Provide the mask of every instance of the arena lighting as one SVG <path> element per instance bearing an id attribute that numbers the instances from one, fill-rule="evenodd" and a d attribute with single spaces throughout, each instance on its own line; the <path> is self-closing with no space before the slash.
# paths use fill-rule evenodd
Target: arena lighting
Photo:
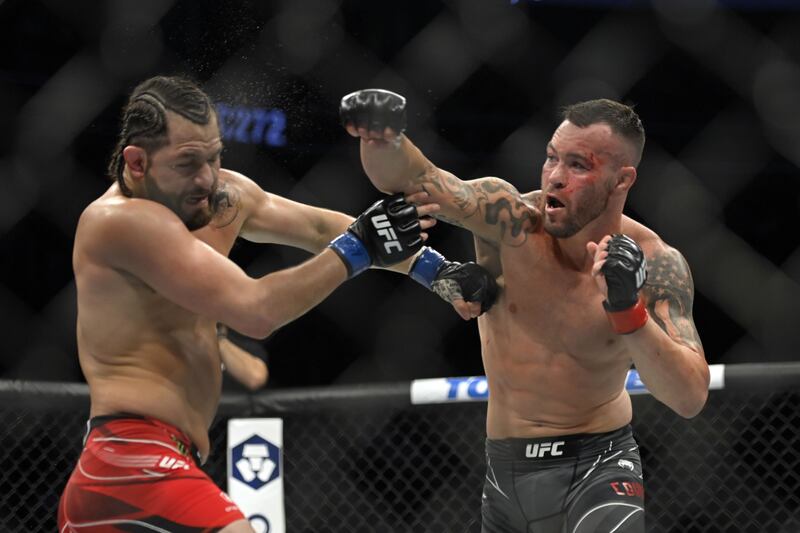
<path id="1" fill-rule="evenodd" d="M 246 144 L 273 146 L 284 146 L 286 142 L 285 134 L 286 120 L 285 112 L 280 109 L 269 109 L 231 105 L 218 101 L 215 105 L 217 109 L 222 136 L 226 140 Z"/>

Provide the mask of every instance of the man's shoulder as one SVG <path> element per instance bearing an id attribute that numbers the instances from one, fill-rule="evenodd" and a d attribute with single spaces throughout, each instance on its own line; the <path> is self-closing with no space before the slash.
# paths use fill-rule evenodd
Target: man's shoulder
<path id="1" fill-rule="evenodd" d="M 653 230 L 641 223 L 627 216 L 623 215 L 622 224 L 622 233 L 629 236 L 639 244 L 656 244 L 662 241 L 660 236 Z"/>
<path id="2" fill-rule="evenodd" d="M 263 201 L 270 196 L 261 186 L 252 179 L 236 171 L 224 168 L 220 169 L 218 192 L 225 195 L 229 204 L 244 208 L 247 211 L 252 205 Z"/>
<path id="3" fill-rule="evenodd" d="M 627 235 L 637 242 L 645 255 L 649 260 L 657 256 L 661 256 L 664 254 L 674 255 L 677 257 L 681 257 L 680 251 L 668 244 L 653 230 L 641 223 L 634 220 L 624 215 L 623 220 L 623 233 Z"/>
<path id="4" fill-rule="evenodd" d="M 541 198 L 542 190 L 535 190 L 520 194 L 522 198 L 529 206 L 535 207 L 538 206 Z"/>
<path id="5" fill-rule="evenodd" d="M 520 194 L 520 196 L 528 209 L 528 211 L 532 217 L 538 218 L 541 216 L 542 194 L 541 189 Z"/>
<path id="6" fill-rule="evenodd" d="M 165 206 L 150 200 L 111 195 L 104 195 L 87 206 L 79 218 L 75 236 L 75 249 L 89 252 L 106 250 L 120 244 L 131 236 L 144 236 L 148 227 L 162 232 L 172 226 L 185 227 L 178 217 Z"/>
<path id="7" fill-rule="evenodd" d="M 222 167 L 219 172 L 219 187 L 232 187 L 243 192 L 249 192 L 251 189 L 260 188 L 252 179 L 236 171 Z"/>
<path id="8" fill-rule="evenodd" d="M 112 224 L 118 221 L 129 221 L 134 222 L 138 220 L 147 221 L 140 216 L 143 215 L 154 216 L 160 219 L 178 218 L 169 209 L 157 202 L 145 199 L 104 195 L 91 203 L 86 207 L 81 215 L 79 223 L 79 231 L 82 226 L 98 224 Z"/>

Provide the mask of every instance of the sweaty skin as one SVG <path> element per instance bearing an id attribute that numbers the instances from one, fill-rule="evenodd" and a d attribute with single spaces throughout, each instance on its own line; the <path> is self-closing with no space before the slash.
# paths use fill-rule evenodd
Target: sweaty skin
<path id="1" fill-rule="evenodd" d="M 632 412 L 630 398 L 623 386 L 632 359 L 624 344 L 610 328 L 602 306 L 603 297 L 589 272 L 564 268 L 564 259 L 553 245 L 554 239 L 540 229 L 529 234 L 524 244 L 514 247 L 505 245 L 499 250 L 476 238 L 476 250 L 484 266 L 501 263 L 503 290 L 493 311 L 478 318 L 483 360 L 490 391 L 486 433 L 491 438 L 606 432 L 630 423 Z M 645 248 L 658 247 L 658 236 L 625 216 L 622 230 Z M 524 197 L 533 199 L 539 193 L 529 193 Z"/>
<path id="2" fill-rule="evenodd" d="M 495 307 L 478 319 L 484 365 L 489 387 L 487 434 L 488 438 L 540 437 L 616 430 L 631 421 L 632 407 L 624 382 L 632 363 L 653 395 L 682 416 L 694 417 L 706 402 L 709 374 L 703 351 L 691 314 L 694 289 L 690 271 L 682 255 L 646 227 L 621 214 L 627 194 L 636 179 L 638 154 L 605 124 L 600 123 L 581 128 L 565 120 L 550 139 L 541 173 L 541 190 L 521 195 L 509 182 L 491 176 L 466 182 L 431 163 L 409 139 L 390 131 L 376 132 L 346 124 L 349 135 L 361 138 L 361 161 L 370 180 L 380 191 L 404 191 L 416 203 L 436 202 L 441 208 L 436 217 L 473 232 L 478 263 L 497 276 L 502 289 Z M 605 246 L 612 233 L 625 233 L 640 245 L 648 262 L 648 281 L 640 292 L 651 316 L 646 325 L 630 335 L 617 335 L 611 328 L 602 304 L 608 291 L 600 269 L 607 254 Z"/>
<path id="3" fill-rule="evenodd" d="M 110 211 L 124 209 L 127 203 L 141 201 L 124 197 L 115 184 L 85 211 L 76 234 L 74 267 L 78 291 L 79 317 L 77 331 L 79 359 L 91 392 L 91 417 L 122 412 L 156 417 L 185 431 L 205 459 L 209 449 L 207 432 L 216 411 L 221 390 L 221 362 L 215 320 L 198 315 L 172 302 L 129 273 L 107 266 L 90 252 L 99 244 L 91 240 L 92 231 L 84 231 L 108 216 Z M 318 251 L 345 229 L 352 219 L 345 215 L 298 204 L 264 192 L 254 183 L 240 174 L 221 169 L 219 191 L 228 197 L 229 206 L 220 210 L 210 224 L 193 232 L 194 236 L 227 257 L 238 235 L 257 242 L 282 242 L 302 247 L 310 251 Z M 281 231 L 281 225 L 295 230 Z"/>
<path id="4" fill-rule="evenodd" d="M 223 322 L 246 335 L 261 338 L 315 306 L 347 278 L 345 265 L 326 245 L 350 225 L 352 216 L 298 203 L 267 192 L 241 174 L 220 168 L 221 143 L 216 121 L 201 127 L 169 111 L 169 145 L 151 153 L 133 146 L 125 147 L 126 177 L 136 197 L 125 197 L 116 183 L 82 213 L 76 233 L 73 260 L 78 299 L 77 339 L 80 363 L 91 392 L 91 416 L 127 413 L 149 416 L 175 426 L 187 434 L 205 460 L 209 451 L 208 429 L 216 411 L 221 390 L 221 361 L 215 323 Z M 299 265 L 254 280 L 226 258 L 237 236 L 255 242 L 283 244 L 301 248 L 318 255 Z M 461 301 L 457 309 L 462 316 L 474 311 L 475 304 Z M 407 272 L 413 257 L 390 268 L 399 272 Z M 435 213 L 435 209 L 419 208 L 421 218 Z M 433 219 L 419 222 L 423 231 L 433 225 Z M 210 204 L 219 205 L 210 220 Z M 189 233 L 190 224 L 200 228 Z"/>

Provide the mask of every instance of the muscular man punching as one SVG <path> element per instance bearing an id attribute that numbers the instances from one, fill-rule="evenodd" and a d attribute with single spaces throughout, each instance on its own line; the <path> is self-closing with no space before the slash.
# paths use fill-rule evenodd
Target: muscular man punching
<path id="1" fill-rule="evenodd" d="M 410 202 L 439 204 L 437 217 L 473 232 L 478 262 L 502 280 L 503 290 L 494 308 L 479 319 L 483 361 L 489 387 L 486 452 L 487 474 L 483 492 L 482 523 L 483 532 L 596 533 L 644 532 L 644 494 L 640 456 L 629 425 L 633 411 L 624 381 L 632 363 L 653 396 L 684 417 L 696 416 L 706 401 L 710 373 L 692 317 L 693 283 L 686 259 L 649 229 L 622 214 L 628 192 L 635 182 L 645 140 L 642 124 L 632 108 L 610 100 L 585 101 L 568 107 L 546 147 L 540 190 L 522 194 L 504 180 L 491 176 L 465 182 L 429 161 L 405 135 L 405 98 L 384 90 L 363 90 L 344 97 L 340 113 L 348 133 L 361 139 L 362 165 L 373 184 L 384 192 L 404 192 Z"/>
<path id="2" fill-rule="evenodd" d="M 220 167 L 221 140 L 217 117 L 208 96 L 195 85 L 181 78 L 155 77 L 138 85 L 123 111 L 121 134 L 109 168 L 115 183 L 83 212 L 78 225 L 73 256 L 78 298 L 77 338 L 80 362 L 91 393 L 91 418 L 83 452 L 61 498 L 58 516 L 59 532 L 163 531 L 236 533 L 253 531 L 239 510 L 197 465 L 209 455 L 208 430 L 219 401 L 222 368 L 216 326 L 219 321 L 249 336 L 262 338 L 321 302 L 340 284 L 374 265 L 409 272 L 417 280 L 436 290 L 440 284 L 465 288 L 466 302 L 457 298 L 453 303 L 464 318 L 475 316 L 492 304 L 494 282 L 480 266 L 449 263 L 428 247 L 418 254 L 436 206 L 412 207 L 399 194 L 374 204 L 357 219 L 268 194 L 245 176 Z M 287 244 L 318 254 L 300 265 L 253 280 L 226 257 L 238 235 L 251 241 Z"/>

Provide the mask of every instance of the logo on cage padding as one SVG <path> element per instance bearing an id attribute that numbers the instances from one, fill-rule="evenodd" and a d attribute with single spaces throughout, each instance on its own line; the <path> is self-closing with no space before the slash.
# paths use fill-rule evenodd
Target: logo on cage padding
<path id="1" fill-rule="evenodd" d="M 280 476 L 280 448 L 256 434 L 231 449 L 231 455 L 232 473 L 233 477 L 257 490 L 276 479 Z"/>

